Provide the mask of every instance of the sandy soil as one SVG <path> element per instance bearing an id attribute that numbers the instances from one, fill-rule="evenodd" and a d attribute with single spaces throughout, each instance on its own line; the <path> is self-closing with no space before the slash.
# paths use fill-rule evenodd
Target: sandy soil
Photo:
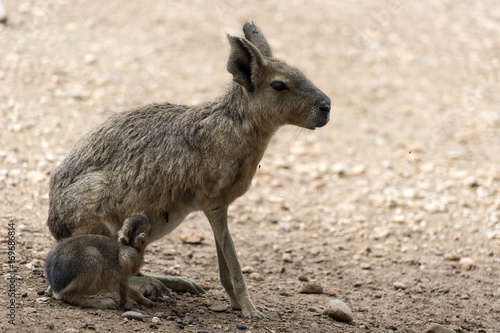
<path id="1" fill-rule="evenodd" d="M 0 331 L 13 332 L 127 332 L 134 331 L 237 332 L 239 324 L 254 332 L 420 332 L 432 322 L 457 332 L 500 332 L 500 38 L 500 8 L 495 1 L 318 1 L 161 1 L 3 0 L 10 21 L 0 27 L 0 208 L 1 236 Z M 334 102 L 331 124 L 312 132 L 291 127 L 280 130 L 268 149 L 250 191 L 232 205 L 230 226 L 242 266 L 251 266 L 259 279 L 246 279 L 255 302 L 269 320 L 244 320 L 238 311 L 211 312 L 209 305 L 229 302 L 218 279 L 215 246 L 208 223 L 201 214 L 193 214 L 176 231 L 149 247 L 144 268 L 148 273 L 181 275 L 199 282 L 209 290 L 203 295 L 177 294 L 175 305 L 160 301 L 152 308 L 136 308 L 148 317 L 142 322 L 122 319 L 120 311 L 80 309 L 42 296 L 47 285 L 42 263 L 54 241 L 46 226 L 49 175 L 79 137 L 113 113 L 156 100 L 192 104 L 216 97 L 231 78 L 224 68 L 228 50 L 225 32 L 240 34 L 241 23 L 249 19 L 255 20 L 266 34 L 276 56 L 303 70 Z M 354 320 L 350 323 L 338 322 L 321 314 L 331 299 L 340 299 L 352 309 Z M 298 289 L 306 279 L 319 282 L 325 290 L 320 294 L 299 294 Z M 9 225 L 15 228 L 15 261 L 9 262 L 8 249 Z M 186 244 L 180 239 L 187 235 L 204 237 L 200 245 Z M 15 326 L 8 324 L 11 300 L 15 300 Z M 14 274 L 15 297 L 10 297 L 10 275 Z M 154 315 L 162 322 L 151 328 Z M 181 320 L 173 310 L 188 315 Z"/>

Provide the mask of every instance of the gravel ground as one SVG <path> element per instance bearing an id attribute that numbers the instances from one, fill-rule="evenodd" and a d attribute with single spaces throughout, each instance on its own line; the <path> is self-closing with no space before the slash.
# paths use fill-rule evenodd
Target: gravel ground
<path id="1" fill-rule="evenodd" d="M 500 6 L 494 1 L 318 1 L 162 1 L 2 0 L 9 19 L 0 29 L 0 206 L 2 270 L 0 332 L 128 332 L 133 331 L 238 332 L 430 332 L 433 323 L 447 332 L 500 332 Z M 263 159 L 250 191 L 230 207 L 231 231 L 255 303 L 270 319 L 248 321 L 232 310 L 218 278 L 216 251 L 209 225 L 201 214 L 193 214 L 176 231 L 148 247 L 144 272 L 180 275 L 197 281 L 208 289 L 205 295 L 175 294 L 175 303 L 158 301 L 153 308 L 135 308 L 146 316 L 142 321 L 123 319 L 121 311 L 80 309 L 42 296 L 47 285 L 42 264 L 54 240 L 46 227 L 49 175 L 79 137 L 113 113 L 158 100 L 192 105 L 218 96 L 231 78 L 224 68 L 228 50 L 225 32 L 240 34 L 242 21 L 254 19 L 268 38 L 275 55 L 300 69 L 333 100 L 332 123 L 313 132 L 287 126 L 277 133 Z M 335 298 L 345 303 L 352 312 L 352 322 L 337 321 L 322 313 Z M 8 243 L 9 226 L 15 229 L 15 261 L 9 262 Z M 305 294 L 297 292 L 308 281 L 321 286 L 322 293 Z M 11 300 L 15 300 L 15 326 L 8 324 Z"/>

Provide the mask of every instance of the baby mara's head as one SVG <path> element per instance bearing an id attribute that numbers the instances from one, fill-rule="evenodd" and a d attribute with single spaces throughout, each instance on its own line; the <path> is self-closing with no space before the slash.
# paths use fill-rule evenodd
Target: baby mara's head
<path id="1" fill-rule="evenodd" d="M 138 252 L 143 253 L 147 244 L 148 244 L 151 227 L 149 223 L 147 218 L 141 215 L 135 215 L 130 217 L 125 220 L 122 227 L 118 232 L 118 242 L 122 245 L 126 246 L 130 246 L 137 250 Z"/>

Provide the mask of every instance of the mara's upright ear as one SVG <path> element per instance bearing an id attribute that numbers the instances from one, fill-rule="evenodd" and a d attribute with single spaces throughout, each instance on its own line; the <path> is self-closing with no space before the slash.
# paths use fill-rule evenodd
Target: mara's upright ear
<path id="1" fill-rule="evenodd" d="M 267 65 L 268 62 L 262 55 L 255 45 L 248 41 L 247 39 L 234 36 L 228 34 L 227 37 L 229 41 L 231 49 L 227 62 L 227 71 L 233 75 L 233 80 L 246 88 L 247 91 L 252 92 L 255 90 L 255 86 L 252 77 L 259 69 Z"/>
<path id="2" fill-rule="evenodd" d="M 243 31 L 246 39 L 256 46 L 263 56 L 272 57 L 272 52 L 270 47 L 266 39 L 259 28 L 253 23 L 245 23 L 243 27 Z"/>
<path id="3" fill-rule="evenodd" d="M 134 215 L 124 220 L 122 228 L 118 232 L 118 241 L 123 245 L 133 245 L 133 240 L 136 235 L 141 234 L 146 237 L 150 234 L 151 228 L 148 220 L 145 216 L 139 215 Z"/>
<path id="4" fill-rule="evenodd" d="M 143 248 L 146 241 L 147 236 L 146 235 L 144 232 L 142 232 L 135 237 L 132 245 L 136 250 L 141 251 L 142 247 Z"/>
<path id="5" fill-rule="evenodd" d="M 122 227 L 118 232 L 118 241 L 123 245 L 130 245 L 133 235 L 133 230 L 134 229 L 130 228 L 129 224 L 125 223 Z"/>

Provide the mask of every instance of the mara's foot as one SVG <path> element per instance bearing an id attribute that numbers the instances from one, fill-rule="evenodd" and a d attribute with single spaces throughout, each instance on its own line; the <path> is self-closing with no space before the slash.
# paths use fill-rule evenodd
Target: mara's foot
<path id="1" fill-rule="evenodd" d="M 247 309 L 243 308 L 242 311 L 242 316 L 245 318 L 249 318 L 266 319 L 267 317 L 260 311 L 257 308 L 253 307 L 254 308 Z"/>
<path id="2" fill-rule="evenodd" d="M 161 282 L 157 279 L 150 276 L 144 276 L 135 276 L 131 278 L 129 282 L 130 288 L 136 290 L 141 294 L 146 297 L 155 299 L 156 298 L 162 298 L 162 296 L 171 296 L 170 290 Z"/>
<path id="3" fill-rule="evenodd" d="M 172 290 L 176 292 L 188 292 L 192 294 L 199 294 L 205 292 L 203 288 L 197 283 L 188 279 L 181 277 L 167 276 L 163 276 L 147 275 L 143 274 L 143 276 L 153 278 L 157 280 L 162 282 L 165 286 Z"/>

